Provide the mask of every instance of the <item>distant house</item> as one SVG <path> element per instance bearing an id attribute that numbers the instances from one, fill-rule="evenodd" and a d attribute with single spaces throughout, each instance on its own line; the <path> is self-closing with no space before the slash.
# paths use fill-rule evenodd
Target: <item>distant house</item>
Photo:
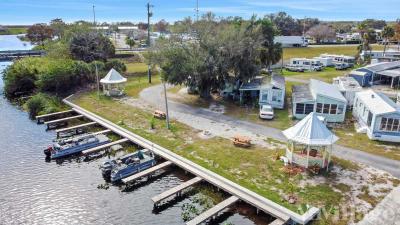
<path id="1" fill-rule="evenodd" d="M 353 117 L 357 119 L 358 125 L 357 132 L 366 132 L 367 136 L 373 140 L 377 140 L 393 142 L 400 142 L 400 110 L 398 105 L 388 97 L 382 93 L 380 93 L 370 90 L 369 90 L 356 93 L 355 102 L 353 109 Z"/>
<path id="2" fill-rule="evenodd" d="M 342 77 L 337 77 L 333 79 L 333 85 L 335 85 L 346 99 L 347 101 L 348 106 L 353 106 L 355 95 L 357 92 L 362 91 L 362 87 L 360 85 L 353 77 L 344 76 Z"/>
<path id="3" fill-rule="evenodd" d="M 389 85 L 392 87 L 399 86 L 400 80 L 400 61 L 396 61 L 392 62 L 384 62 L 373 64 L 351 71 L 349 75 L 357 80 L 360 85 L 364 87 L 378 84 Z"/>
<path id="4" fill-rule="evenodd" d="M 385 55 L 383 50 L 379 51 L 362 51 L 360 54 L 361 59 L 364 60 L 368 57 L 372 58 L 370 59 L 384 60 L 385 58 L 390 59 L 392 59 L 391 58 L 400 60 L 400 51 L 398 51 L 389 49 L 385 51 Z"/>
<path id="5" fill-rule="evenodd" d="M 257 103 L 259 105 L 270 104 L 272 107 L 282 109 L 284 108 L 285 90 L 285 79 L 282 75 L 274 74 L 270 76 L 257 77 L 248 82 L 243 83 L 239 88 L 240 100 L 241 104 Z"/>
<path id="6" fill-rule="evenodd" d="M 309 84 L 303 85 L 293 86 L 292 93 L 292 112 L 294 117 L 298 119 L 302 119 L 312 112 L 316 112 L 318 116 L 323 116 L 327 122 L 343 122 L 345 118 L 345 114 L 347 105 L 347 101 L 336 86 L 317 80 L 311 79 Z"/>

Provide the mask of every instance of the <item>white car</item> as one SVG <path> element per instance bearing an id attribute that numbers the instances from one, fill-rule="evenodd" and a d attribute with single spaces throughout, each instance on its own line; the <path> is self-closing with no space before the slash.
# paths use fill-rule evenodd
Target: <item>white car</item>
<path id="1" fill-rule="evenodd" d="M 274 111 L 271 105 L 262 105 L 260 108 L 259 117 L 262 119 L 273 119 L 274 117 Z"/>

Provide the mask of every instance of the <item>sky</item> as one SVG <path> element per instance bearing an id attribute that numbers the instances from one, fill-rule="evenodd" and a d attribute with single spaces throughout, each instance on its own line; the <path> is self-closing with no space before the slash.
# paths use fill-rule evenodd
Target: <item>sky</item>
<path id="1" fill-rule="evenodd" d="M 239 16 L 247 18 L 254 14 L 261 16 L 266 14 L 284 11 L 296 18 L 315 17 L 321 20 L 334 21 L 346 21 L 350 20 L 357 21 L 368 18 L 381 19 L 393 21 L 400 17 L 400 0 L 286 0 L 199 0 L 199 8 L 200 14 L 210 11 L 214 12 L 218 16 L 226 17 L 229 16 Z M 148 0 L 0 0 L 0 24 L 4 25 L 19 24 L 31 24 L 41 22 L 48 22 L 52 19 L 56 18 L 60 18 L 68 22 L 72 22 L 78 20 L 93 20 L 92 6 L 95 5 L 96 17 L 99 22 L 131 21 L 135 22 L 146 21 L 146 10 L 145 6 Z M 196 0 L 152 0 L 150 4 L 154 5 L 153 11 L 154 15 L 152 20 L 155 21 L 162 19 L 172 22 L 190 16 L 194 18 L 195 14 Z"/>

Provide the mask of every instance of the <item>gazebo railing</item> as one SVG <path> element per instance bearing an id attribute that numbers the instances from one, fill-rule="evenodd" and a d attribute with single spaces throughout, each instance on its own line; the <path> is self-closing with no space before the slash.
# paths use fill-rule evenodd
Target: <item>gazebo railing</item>
<path id="1" fill-rule="evenodd" d="M 308 166 L 307 163 L 307 155 L 305 154 L 295 153 L 297 152 L 292 153 L 289 149 L 286 149 L 286 156 L 289 160 L 290 163 L 296 164 L 304 167 L 317 165 L 321 167 L 322 169 L 323 165 L 323 160 L 322 156 L 309 156 L 308 161 Z M 327 162 L 329 161 L 325 160 L 325 166 L 329 163 Z"/>

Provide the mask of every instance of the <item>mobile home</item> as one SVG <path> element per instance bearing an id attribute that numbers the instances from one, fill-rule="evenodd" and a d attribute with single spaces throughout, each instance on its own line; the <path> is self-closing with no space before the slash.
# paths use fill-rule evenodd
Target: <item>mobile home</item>
<path id="1" fill-rule="evenodd" d="M 294 85 L 292 91 L 292 113 L 295 118 L 299 119 L 303 118 L 312 112 L 316 112 L 320 116 L 325 117 L 326 121 L 329 122 L 339 123 L 344 121 L 347 104 L 346 98 L 344 97 L 336 86 L 317 80 L 311 79 L 309 84 L 303 85 Z"/>
<path id="2" fill-rule="evenodd" d="M 337 77 L 333 79 L 333 85 L 335 85 L 346 99 L 347 101 L 348 106 L 351 107 L 353 106 L 355 95 L 357 92 L 362 91 L 362 88 L 358 82 L 352 77 L 347 76 L 343 76 L 341 77 Z"/>
<path id="3" fill-rule="evenodd" d="M 248 104 L 251 102 L 255 103 L 254 100 L 256 100 L 256 103 L 261 106 L 262 105 L 268 104 L 275 108 L 282 109 L 284 108 L 285 92 L 285 79 L 282 75 L 274 74 L 270 76 L 260 76 L 242 84 L 239 89 L 240 96 L 240 100 L 241 104 Z"/>
<path id="4" fill-rule="evenodd" d="M 395 61 L 393 62 L 384 62 L 373 64 L 354 70 L 350 72 L 349 76 L 354 77 L 358 81 L 360 85 L 364 87 L 366 86 L 370 86 L 378 84 L 383 85 L 389 85 L 392 87 L 399 86 L 400 82 L 400 61 Z"/>
<path id="5" fill-rule="evenodd" d="M 387 51 L 386 49 L 385 55 L 383 51 L 362 51 L 360 55 L 361 59 L 364 60 L 367 58 L 365 57 L 369 57 L 372 59 L 379 59 L 387 57 L 390 58 L 396 58 L 400 60 L 400 51 L 392 50 L 388 49 Z"/>
<path id="6" fill-rule="evenodd" d="M 375 140 L 394 142 L 400 142 L 400 110 L 398 105 L 388 97 L 382 93 L 376 92 L 372 90 L 368 90 L 366 91 L 358 92 L 355 97 L 353 111 L 353 117 L 357 120 L 358 126 L 357 132 L 365 132 L 370 139 Z"/>

